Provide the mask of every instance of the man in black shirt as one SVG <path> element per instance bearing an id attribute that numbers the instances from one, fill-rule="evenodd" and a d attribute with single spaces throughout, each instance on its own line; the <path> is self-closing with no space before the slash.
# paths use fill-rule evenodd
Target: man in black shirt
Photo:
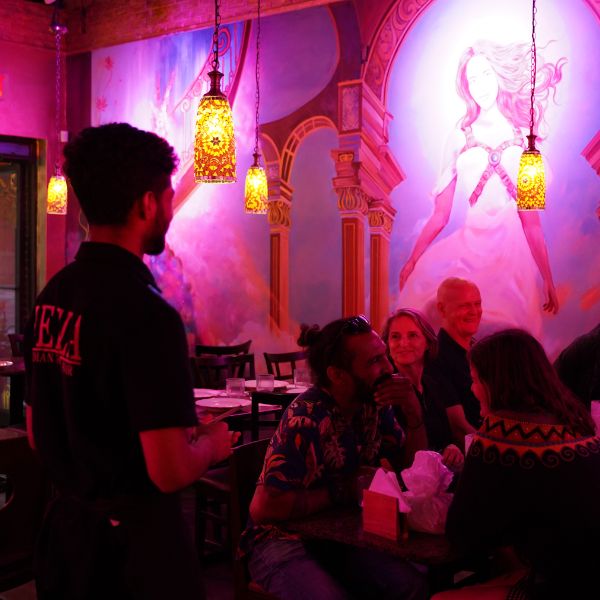
<path id="1" fill-rule="evenodd" d="M 465 435 L 474 431 L 481 425 L 480 406 L 471 389 L 472 380 L 470 374 L 467 353 L 473 342 L 473 337 L 478 331 L 482 313 L 481 295 L 476 285 L 469 281 L 457 278 L 448 278 L 441 283 L 437 292 L 437 308 L 443 321 L 438 336 L 439 348 L 437 357 L 432 361 L 432 372 L 442 376 L 454 389 L 460 403 L 447 406 L 447 412 L 455 441 L 463 447 Z"/>
<path id="2" fill-rule="evenodd" d="M 183 520 L 177 491 L 198 479 L 210 465 L 229 456 L 233 436 L 222 423 L 197 427 L 185 332 L 179 315 L 163 298 L 142 256 L 162 252 L 172 213 L 171 175 L 178 160 L 166 140 L 123 123 L 85 129 L 65 147 L 65 170 L 90 225 L 90 242 L 83 242 L 74 262 L 54 276 L 39 296 L 25 337 L 28 390 L 26 415 L 30 444 L 37 450 L 59 495 L 48 510 L 39 540 L 35 564 L 37 593 L 39 599 L 154 598 L 203 598 L 203 588 L 193 543 Z"/>
<path id="3" fill-rule="evenodd" d="M 583 401 L 589 411 L 591 407 L 591 401 L 600 399 L 600 323 L 595 328 L 585 334 L 580 336 L 564 349 L 554 364 L 556 370 L 563 383 L 579 398 Z"/>

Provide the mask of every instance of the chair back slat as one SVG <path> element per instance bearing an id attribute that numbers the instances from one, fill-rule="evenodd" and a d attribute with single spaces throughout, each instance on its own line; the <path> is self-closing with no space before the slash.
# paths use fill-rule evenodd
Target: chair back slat
<path id="1" fill-rule="evenodd" d="M 194 387 L 217 389 L 224 389 L 225 385 L 226 379 L 232 377 L 238 377 L 246 379 L 255 379 L 255 371 L 254 354 L 245 354 L 237 356 L 202 356 L 190 357 L 190 362 L 192 373 Z"/>
<path id="2" fill-rule="evenodd" d="M 20 334 L 12 333 L 13 334 L 8 334 L 8 336 L 11 348 L 11 352 L 13 357 L 20 357 L 24 356 L 24 334 Z"/>
<path id="3" fill-rule="evenodd" d="M 295 352 L 279 353 L 264 353 L 265 362 L 267 367 L 268 373 L 272 374 L 278 379 L 293 381 L 293 375 L 296 368 L 296 363 L 302 361 L 306 361 L 307 357 L 307 353 L 304 351 L 293 351 Z"/>
<path id="4" fill-rule="evenodd" d="M 268 426 L 276 428 L 284 411 L 289 405 L 299 394 L 297 393 L 283 393 L 256 391 L 251 394 L 252 398 L 251 415 L 251 432 L 252 440 L 258 440 L 260 426 Z M 259 404 L 276 405 L 282 407 L 278 410 L 262 418 L 260 417 L 259 408 Z"/>
<path id="5" fill-rule="evenodd" d="M 243 343 L 228 346 L 226 345 L 218 346 L 210 345 L 196 344 L 195 349 L 195 356 L 208 355 L 214 355 L 218 356 L 231 355 L 237 355 L 248 354 L 252 341 L 251 339 Z"/>

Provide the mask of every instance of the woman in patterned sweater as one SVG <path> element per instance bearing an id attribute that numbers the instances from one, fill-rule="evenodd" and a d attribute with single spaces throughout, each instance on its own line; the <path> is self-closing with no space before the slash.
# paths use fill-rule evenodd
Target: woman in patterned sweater
<path id="1" fill-rule="evenodd" d="M 600 439 L 594 435 L 594 423 L 582 404 L 562 385 L 539 343 L 527 332 L 512 329 L 496 333 L 481 340 L 471 349 L 470 358 L 474 394 L 480 402 L 484 423 L 474 437 L 456 493 L 448 514 L 447 533 L 451 540 L 465 550 L 485 556 L 507 548 L 518 558 L 518 566 L 485 584 L 438 594 L 436 600 L 515 598 L 573 599 L 597 597 L 600 591 L 596 573 L 600 564 Z"/>

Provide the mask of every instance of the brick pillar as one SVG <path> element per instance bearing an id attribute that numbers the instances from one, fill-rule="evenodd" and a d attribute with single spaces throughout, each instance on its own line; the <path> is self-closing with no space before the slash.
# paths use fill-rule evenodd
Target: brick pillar
<path id="1" fill-rule="evenodd" d="M 276 182 L 269 180 L 269 189 L 268 221 L 270 226 L 270 300 L 269 323 L 272 330 L 277 330 L 287 331 L 289 324 L 289 233 L 291 222 L 290 216 L 292 189 L 283 179 Z"/>
<path id="2" fill-rule="evenodd" d="M 370 230 L 370 314 L 372 326 L 380 333 L 384 323 L 390 311 L 389 302 L 389 272 L 390 238 L 394 218 L 396 211 L 390 204 L 382 200 L 374 200 L 369 204 L 368 218 Z"/>

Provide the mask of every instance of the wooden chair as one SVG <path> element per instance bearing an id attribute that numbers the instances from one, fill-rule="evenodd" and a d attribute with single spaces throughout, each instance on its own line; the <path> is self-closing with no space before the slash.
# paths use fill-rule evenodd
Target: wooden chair
<path id="1" fill-rule="evenodd" d="M 225 389 L 225 381 L 227 378 L 236 377 L 247 379 L 255 379 L 255 371 L 254 354 L 244 354 L 237 356 L 202 356 L 190 357 L 194 386 L 200 388 L 221 389 Z"/>
<path id="2" fill-rule="evenodd" d="M 228 346 L 217 346 L 196 344 L 195 351 L 196 356 L 207 355 L 215 355 L 219 356 L 228 355 L 237 355 L 248 354 L 252 341 L 253 340 L 248 340 L 245 342 L 240 344 Z"/>
<path id="3" fill-rule="evenodd" d="M 12 333 L 14 334 L 8 334 L 8 336 L 11 348 L 11 352 L 13 357 L 20 357 L 24 356 L 24 335 L 22 334 Z"/>
<path id="4" fill-rule="evenodd" d="M 299 394 L 293 393 L 256 392 L 251 393 L 252 398 L 251 417 L 251 439 L 254 441 L 258 440 L 260 435 L 260 427 L 271 426 L 274 430 L 278 425 L 284 411 L 289 405 Z M 279 406 L 279 409 L 262 418 L 259 412 L 259 404 L 263 404 Z"/>
<path id="5" fill-rule="evenodd" d="M 234 595 L 235 600 L 277 600 L 274 596 L 265 591 L 257 584 L 251 581 L 247 571 L 245 561 L 237 556 L 237 548 L 240 536 L 247 523 L 249 508 L 263 464 L 269 440 L 263 439 L 234 448 L 230 461 L 230 487 L 232 491 L 229 518 L 229 525 L 232 543 L 233 557 Z"/>
<path id="6" fill-rule="evenodd" d="M 47 502 L 50 496 L 50 487 L 44 475 L 40 464 L 29 447 L 25 432 L 13 428 L 0 429 L 0 473 L 7 476 L 3 488 L 7 496 L 6 501 L 0 508 L 0 593 L 30 581 L 33 577 L 32 568 L 34 545 L 41 525 Z"/>
<path id="7" fill-rule="evenodd" d="M 264 355 L 268 373 L 273 374 L 278 379 L 293 381 L 293 377 L 296 366 L 296 362 L 307 360 L 307 355 L 305 351 L 293 351 L 295 352 L 279 353 L 269 353 L 265 352 Z"/>

